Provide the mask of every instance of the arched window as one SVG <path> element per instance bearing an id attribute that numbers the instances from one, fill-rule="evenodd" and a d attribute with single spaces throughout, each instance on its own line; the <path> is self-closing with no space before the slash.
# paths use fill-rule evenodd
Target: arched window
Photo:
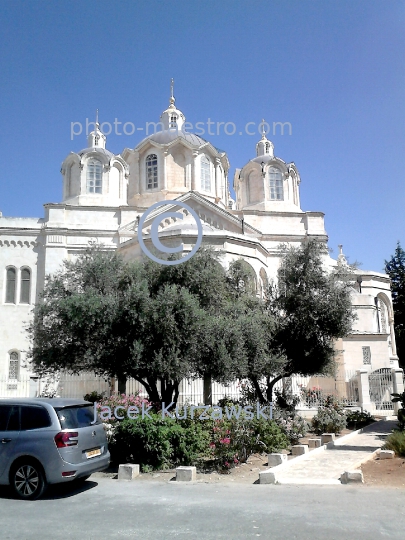
<path id="1" fill-rule="evenodd" d="M 201 189 L 204 191 L 211 191 L 211 181 L 210 166 L 210 162 L 206 156 L 203 156 L 201 160 Z"/>
<path id="2" fill-rule="evenodd" d="M 169 128 L 176 128 L 177 126 L 177 116 L 175 115 L 171 115 L 170 120 Z"/>
<path id="3" fill-rule="evenodd" d="M 265 153 L 268 154 L 269 154 L 270 147 L 270 143 L 266 142 L 265 147 Z"/>
<path id="4" fill-rule="evenodd" d="M 280 170 L 274 167 L 269 168 L 270 190 L 270 200 L 284 200 L 283 193 L 283 185 L 282 174 Z"/>
<path id="5" fill-rule="evenodd" d="M 147 189 L 154 189 L 158 187 L 158 175 L 157 154 L 149 154 L 146 159 L 146 180 Z"/>
<path id="6" fill-rule="evenodd" d="M 15 304 L 16 302 L 16 269 L 12 267 L 7 269 L 6 284 L 6 303 L 11 303 Z"/>
<path id="7" fill-rule="evenodd" d="M 11 380 L 18 380 L 19 378 L 19 354 L 15 351 L 10 353 L 9 358 L 9 369 L 8 378 Z"/>
<path id="8" fill-rule="evenodd" d="M 30 302 L 30 291 L 31 277 L 31 273 L 29 269 L 24 267 L 21 271 L 21 276 L 20 299 L 20 303 L 25 304 L 29 304 Z"/>
<path id="9" fill-rule="evenodd" d="M 87 193 L 93 193 L 102 194 L 102 165 L 100 161 L 93 159 L 88 162 L 87 167 Z"/>

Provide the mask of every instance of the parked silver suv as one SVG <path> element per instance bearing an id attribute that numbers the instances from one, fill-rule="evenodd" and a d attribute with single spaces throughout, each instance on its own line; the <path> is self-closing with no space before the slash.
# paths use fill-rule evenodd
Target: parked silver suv
<path id="1" fill-rule="evenodd" d="M 0 399 L 0 484 L 11 485 L 16 495 L 24 499 L 37 499 L 44 491 L 47 485 L 71 481 L 77 479 L 85 480 L 94 472 L 108 468 L 110 457 L 105 432 L 102 424 L 98 418 L 94 418 L 94 408 L 92 404 L 83 400 L 52 398 L 15 398 L 13 399 Z"/>

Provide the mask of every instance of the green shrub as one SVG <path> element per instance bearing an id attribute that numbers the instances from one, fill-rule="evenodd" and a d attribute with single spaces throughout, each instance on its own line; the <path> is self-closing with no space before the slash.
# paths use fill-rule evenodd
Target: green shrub
<path id="1" fill-rule="evenodd" d="M 312 422 L 313 429 L 317 434 L 328 433 L 338 433 L 346 427 L 346 414 L 343 408 L 337 399 L 333 396 L 328 396 L 325 401 L 325 405 L 318 407 L 318 413 L 313 417 Z"/>
<path id="2" fill-rule="evenodd" d="M 399 456 L 405 457 L 405 431 L 395 431 L 390 434 L 387 438 L 383 448 L 384 449 L 392 450 Z"/>
<path id="3" fill-rule="evenodd" d="M 287 447 L 289 442 L 286 436 L 275 422 L 261 418 L 247 419 L 242 414 L 238 420 L 234 417 L 215 420 L 211 419 L 207 410 L 208 420 L 199 420 L 197 415 L 193 420 L 188 416 L 184 419 L 162 417 L 161 413 L 149 413 L 152 418 L 125 419 L 112 425 L 114 435 L 108 438 L 112 461 L 116 463 L 139 463 L 144 473 L 149 470 L 171 468 L 181 465 L 194 465 L 201 466 L 205 463 L 209 468 L 214 467 L 220 470 L 227 470 L 241 461 L 245 461 L 253 453 L 269 453 L 281 450 Z M 179 415 L 183 416 L 180 408 Z"/>
<path id="4" fill-rule="evenodd" d="M 149 413 L 151 418 L 126 419 L 115 425 L 114 438 L 109 445 L 112 461 L 116 463 L 125 463 L 129 462 L 141 464 L 142 470 L 162 469 L 175 467 L 181 465 L 189 465 L 194 464 L 204 457 L 209 455 L 209 432 L 203 429 L 202 422 L 194 423 L 187 427 L 182 426 L 180 422 L 172 418 L 162 418 L 161 414 L 155 413 Z"/>
<path id="5" fill-rule="evenodd" d="M 296 413 L 292 413 L 285 410 L 279 409 L 277 406 L 273 411 L 273 418 L 275 422 L 286 436 L 290 443 L 291 444 L 297 444 L 300 438 L 305 437 L 309 429 L 309 424 L 301 416 Z"/>
<path id="6" fill-rule="evenodd" d="M 346 415 L 347 426 L 354 429 L 358 429 L 362 427 L 366 426 L 374 422 L 375 422 L 375 418 L 371 414 L 367 412 L 353 411 L 348 411 Z"/>
<path id="7" fill-rule="evenodd" d="M 98 392 L 94 390 L 92 392 L 85 395 L 84 395 L 83 399 L 86 401 L 93 403 L 102 401 L 104 398 L 104 394 L 102 393 L 98 393 Z"/>

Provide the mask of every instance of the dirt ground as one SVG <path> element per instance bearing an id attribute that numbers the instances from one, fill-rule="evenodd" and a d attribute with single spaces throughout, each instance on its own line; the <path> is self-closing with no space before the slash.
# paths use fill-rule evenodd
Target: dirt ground
<path id="1" fill-rule="evenodd" d="M 405 458 L 398 457 L 394 457 L 394 459 L 385 459 L 381 460 L 377 457 L 363 464 L 361 468 L 363 473 L 364 481 L 365 485 L 380 487 L 392 487 L 405 488 Z"/>
<path id="2" fill-rule="evenodd" d="M 397 457 L 387 460 L 380 460 L 377 456 L 362 465 L 361 469 L 363 473 L 365 486 L 395 488 L 405 488 L 405 458 Z M 208 483 L 236 483 L 251 484 L 258 483 L 259 472 L 267 469 L 267 455 L 253 454 L 249 459 L 247 463 L 241 464 L 232 469 L 229 473 L 221 474 L 217 472 L 205 473 L 197 473 L 197 481 Z M 175 470 L 167 470 L 141 474 L 138 480 L 145 481 L 166 482 L 175 480 Z M 93 477 L 103 477 L 117 478 L 117 468 L 111 468 L 104 472 L 94 474 Z"/>

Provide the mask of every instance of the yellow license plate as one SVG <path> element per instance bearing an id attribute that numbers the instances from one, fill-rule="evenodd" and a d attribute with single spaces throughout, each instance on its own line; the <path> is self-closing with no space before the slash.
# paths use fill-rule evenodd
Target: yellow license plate
<path id="1" fill-rule="evenodd" d="M 101 455 L 101 449 L 99 448 L 91 450 L 90 450 L 86 452 L 86 457 L 89 458 L 95 457 Z"/>

